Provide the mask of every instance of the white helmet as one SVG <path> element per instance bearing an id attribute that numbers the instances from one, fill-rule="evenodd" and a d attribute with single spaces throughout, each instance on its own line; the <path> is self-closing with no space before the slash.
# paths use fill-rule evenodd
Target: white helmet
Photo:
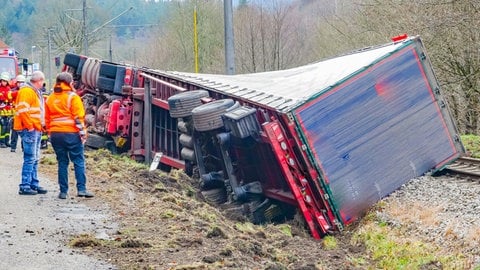
<path id="1" fill-rule="evenodd" d="M 17 76 L 16 79 L 17 82 L 22 82 L 23 84 L 26 80 L 25 76 L 20 74 L 20 75 Z"/>
<path id="2" fill-rule="evenodd" d="M 4 80 L 8 82 L 10 82 L 10 74 L 7 72 L 2 72 L 0 75 L 0 80 Z"/>

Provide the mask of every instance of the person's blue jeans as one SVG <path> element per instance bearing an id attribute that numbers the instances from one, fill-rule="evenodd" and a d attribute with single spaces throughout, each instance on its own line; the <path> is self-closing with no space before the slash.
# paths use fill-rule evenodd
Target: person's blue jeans
<path id="1" fill-rule="evenodd" d="M 58 163 L 58 181 L 61 193 L 68 193 L 68 166 L 70 160 L 74 165 L 74 170 L 75 174 L 77 191 L 80 192 L 86 191 L 86 177 L 85 168 L 84 147 L 79 134 L 77 133 L 68 133 L 52 132 L 50 135 L 50 142 L 56 154 L 56 158 Z"/>
<path id="2" fill-rule="evenodd" d="M 38 171 L 38 164 L 40 157 L 40 152 L 41 132 L 36 130 L 32 131 L 25 130 L 19 131 L 20 138 L 21 137 L 24 150 L 23 155 L 22 178 L 21 180 L 20 189 L 25 189 L 32 188 L 36 189 L 39 185 L 39 181 L 37 173 Z"/>
<path id="3" fill-rule="evenodd" d="M 16 150 L 17 146 L 18 136 L 19 136 L 17 131 L 13 129 L 14 124 L 13 120 L 13 116 L 10 121 L 11 121 L 10 125 L 11 129 L 10 138 L 10 146 L 12 150 Z"/>

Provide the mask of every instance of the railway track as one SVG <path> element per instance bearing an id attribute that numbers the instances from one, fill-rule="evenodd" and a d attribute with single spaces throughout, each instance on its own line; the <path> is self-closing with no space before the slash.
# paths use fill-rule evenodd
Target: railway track
<path id="1" fill-rule="evenodd" d="M 453 176 L 457 176 L 462 179 L 468 180 L 475 181 L 480 183 L 480 159 L 473 158 L 467 157 L 461 157 L 457 159 L 457 160 L 442 171 L 442 174 Z"/>

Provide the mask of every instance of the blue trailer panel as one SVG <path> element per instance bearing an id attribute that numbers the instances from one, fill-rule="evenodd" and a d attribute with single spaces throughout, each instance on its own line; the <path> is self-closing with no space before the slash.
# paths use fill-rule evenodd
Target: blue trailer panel
<path id="1" fill-rule="evenodd" d="M 462 148 L 455 143 L 455 131 L 450 129 L 439 104 L 418 53 L 416 43 L 412 42 L 347 78 L 333 88 L 295 110 L 295 114 L 306 143 L 322 176 L 322 184 L 328 192 L 339 217 L 345 225 L 358 218 L 373 204 L 396 189 L 409 180 L 432 170 L 440 168 L 460 155 Z"/>

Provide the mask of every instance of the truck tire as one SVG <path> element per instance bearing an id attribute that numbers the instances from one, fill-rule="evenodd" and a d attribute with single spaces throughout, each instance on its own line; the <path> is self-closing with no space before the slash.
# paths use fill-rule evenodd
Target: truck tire
<path id="1" fill-rule="evenodd" d="M 208 97 L 209 93 L 205 90 L 195 90 L 189 91 L 179 93 L 172 96 L 168 98 L 169 110 L 171 118 L 179 118 L 183 117 L 190 116 L 192 109 L 201 105 L 202 105 L 201 98 Z"/>
<path id="2" fill-rule="evenodd" d="M 181 149 L 181 155 L 182 159 L 191 161 L 195 163 L 196 162 L 196 158 L 194 150 L 190 148 L 186 147 L 185 147 Z"/>
<path id="3" fill-rule="evenodd" d="M 105 137 L 95 134 L 89 134 L 85 143 L 86 146 L 96 149 L 104 148 L 106 146 L 107 140 Z"/>
<path id="4" fill-rule="evenodd" d="M 212 204 L 219 205 L 225 203 L 227 200 L 227 194 L 225 188 L 217 188 L 215 189 L 207 190 L 205 191 L 201 191 L 202 196 L 203 196 L 206 201 Z"/>
<path id="5" fill-rule="evenodd" d="M 218 100 L 208 103 L 202 105 L 193 109 L 192 112 L 192 117 L 194 126 L 197 131 L 208 131 L 220 128 L 224 126 L 223 121 L 221 117 L 224 113 L 241 105 L 237 102 L 236 104 L 232 99 L 221 99 L 223 100 Z"/>
<path id="6" fill-rule="evenodd" d="M 187 147 L 193 149 L 194 147 L 194 141 L 193 137 L 188 135 L 184 133 L 179 136 L 179 142 L 182 146 Z"/>

